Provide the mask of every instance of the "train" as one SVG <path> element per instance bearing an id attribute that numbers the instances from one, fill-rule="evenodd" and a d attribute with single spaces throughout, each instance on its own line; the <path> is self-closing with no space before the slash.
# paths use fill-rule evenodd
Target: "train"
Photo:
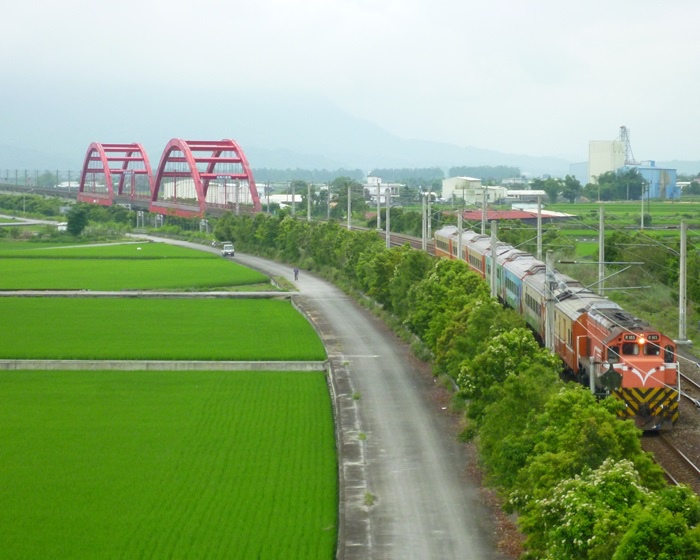
<path id="1" fill-rule="evenodd" d="M 520 314 L 538 339 L 562 359 L 564 376 L 583 384 L 599 397 L 612 396 L 622 401 L 626 407 L 618 413 L 622 418 L 632 419 L 642 431 L 671 430 L 679 417 L 680 386 L 675 341 L 607 298 L 595 293 L 580 282 L 531 255 L 505 243 L 493 241 L 490 236 L 465 229 L 461 231 L 455 225 L 446 225 L 434 232 L 435 256 L 461 260 L 487 281 L 500 301 Z"/>

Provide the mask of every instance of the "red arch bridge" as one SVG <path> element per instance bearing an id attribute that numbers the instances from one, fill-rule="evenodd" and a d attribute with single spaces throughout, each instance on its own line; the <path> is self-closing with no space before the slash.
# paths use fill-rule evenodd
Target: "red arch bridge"
<path id="1" fill-rule="evenodd" d="M 147 206 L 150 212 L 183 217 L 202 217 L 208 212 L 218 213 L 228 210 L 236 212 L 260 212 L 262 208 L 252 172 L 244 153 L 237 143 L 232 139 L 198 141 L 171 139 L 165 147 L 155 174 L 152 170 L 147 154 L 140 143 L 91 143 L 86 154 L 81 173 L 78 195 L 78 201 L 109 206 L 115 203 L 129 203 L 135 206 Z"/>

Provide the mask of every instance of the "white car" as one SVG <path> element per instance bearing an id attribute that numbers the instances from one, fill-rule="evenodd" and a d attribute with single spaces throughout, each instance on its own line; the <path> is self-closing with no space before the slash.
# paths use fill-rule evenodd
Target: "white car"
<path id="1" fill-rule="evenodd" d="M 221 254 L 224 258 L 228 256 L 233 257 L 235 256 L 234 245 L 231 243 L 224 243 L 222 248 L 221 250 Z"/>

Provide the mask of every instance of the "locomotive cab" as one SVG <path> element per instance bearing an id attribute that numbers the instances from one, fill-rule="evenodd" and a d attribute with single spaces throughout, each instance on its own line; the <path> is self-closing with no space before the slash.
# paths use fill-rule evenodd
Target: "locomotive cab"
<path id="1" fill-rule="evenodd" d="M 633 417 L 638 427 L 644 430 L 670 429 L 678 417 L 678 381 L 675 343 L 662 334 L 646 330 L 639 332 L 621 331 L 606 340 L 605 370 L 600 372 L 595 382 L 596 390 L 614 395 L 625 403 L 626 409 L 621 415 L 625 417 Z"/>

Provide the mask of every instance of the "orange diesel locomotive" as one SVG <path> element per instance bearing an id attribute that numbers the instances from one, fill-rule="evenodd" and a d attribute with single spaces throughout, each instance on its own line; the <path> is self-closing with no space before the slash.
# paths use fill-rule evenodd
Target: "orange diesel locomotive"
<path id="1" fill-rule="evenodd" d="M 669 430 L 678 418 L 680 390 L 674 341 L 605 297 L 596 294 L 574 279 L 555 270 L 547 270 L 546 264 L 533 256 L 504 243 L 492 244 L 490 237 L 465 229 L 460 236 L 456 226 L 445 226 L 435 232 L 435 251 L 437 256 L 463 260 L 490 283 L 495 279 L 495 292 L 502 302 L 519 312 L 541 341 L 550 340 L 550 348 L 561 357 L 566 372 L 599 396 L 613 395 L 627 405 L 621 415 L 633 419 L 642 430 Z M 495 259 L 495 275 L 490 269 Z"/>

